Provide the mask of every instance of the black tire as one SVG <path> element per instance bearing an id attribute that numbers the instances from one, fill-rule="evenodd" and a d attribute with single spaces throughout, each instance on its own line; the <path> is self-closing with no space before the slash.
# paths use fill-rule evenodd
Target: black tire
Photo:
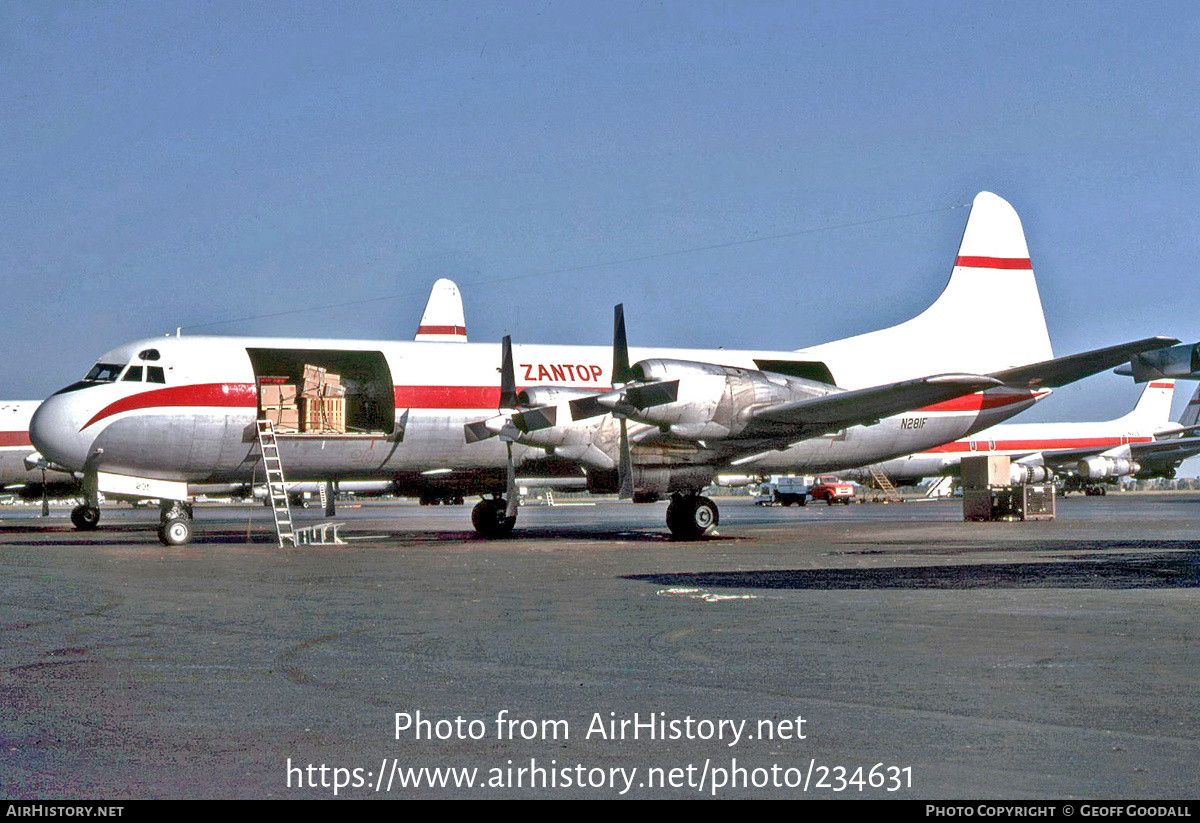
<path id="1" fill-rule="evenodd" d="M 181 518 L 172 518 L 167 520 L 159 527 L 158 534 L 160 540 L 164 545 L 171 546 L 183 545 L 189 542 L 192 536 L 192 524 L 189 519 Z"/>
<path id="2" fill-rule="evenodd" d="M 71 513 L 71 519 L 74 526 L 77 530 L 84 531 L 88 531 L 95 530 L 98 526 L 98 522 L 100 518 L 100 510 L 96 507 L 85 504 L 74 507 Z"/>
<path id="3" fill-rule="evenodd" d="M 674 498 L 667 511 L 667 524 L 676 540 L 696 540 L 711 532 L 719 524 L 719 511 L 715 503 L 702 496 L 691 495 Z"/>
<path id="4" fill-rule="evenodd" d="M 484 499 L 474 507 L 471 518 L 473 527 L 479 536 L 488 539 L 504 538 L 510 536 L 515 525 L 516 517 L 504 517 L 507 505 L 503 499 Z"/>

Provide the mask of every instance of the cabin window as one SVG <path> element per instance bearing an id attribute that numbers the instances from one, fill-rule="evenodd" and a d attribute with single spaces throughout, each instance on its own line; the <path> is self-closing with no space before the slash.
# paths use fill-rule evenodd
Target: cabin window
<path id="1" fill-rule="evenodd" d="M 143 368 L 142 366 L 130 366 L 125 373 L 121 381 L 134 382 L 142 382 Z"/>

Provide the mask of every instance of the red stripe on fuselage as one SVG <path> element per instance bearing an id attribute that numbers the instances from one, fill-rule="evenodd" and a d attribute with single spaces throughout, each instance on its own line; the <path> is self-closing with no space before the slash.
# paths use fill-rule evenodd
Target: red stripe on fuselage
<path id="1" fill-rule="evenodd" d="M 419 326 L 417 333 L 420 334 L 458 335 L 466 337 L 466 331 L 465 327 L 449 325 L 450 326 Z"/>
<path id="2" fill-rule="evenodd" d="M 997 269 L 1024 270 L 1032 270 L 1030 258 L 1004 258 L 973 256 L 959 256 L 956 260 L 955 266 Z"/>
<path id="3" fill-rule="evenodd" d="M 1149 384 L 1150 388 L 1166 389 L 1170 389 L 1174 388 L 1174 382 L 1153 382 Z"/>
<path id="4" fill-rule="evenodd" d="M 1102 447 L 1107 448 L 1132 443 L 1152 442 L 1152 437 L 1118 437 L 1053 438 L 1017 440 L 992 440 L 979 437 L 963 441 L 957 441 L 927 450 L 925 454 L 950 453 L 971 453 L 971 442 L 976 444 L 975 452 L 1003 451 L 1029 452 Z M 988 446 L 994 442 L 994 447 Z"/>
<path id="5" fill-rule="evenodd" d="M 998 394 L 976 393 L 933 404 L 917 410 L 924 412 L 969 412 L 1000 408 L 1017 403 L 1028 402 L 1041 395 L 1034 393 L 1012 393 Z"/>
<path id="6" fill-rule="evenodd" d="M 257 394 L 255 384 L 228 383 L 175 386 L 147 391 L 125 397 L 110 404 L 93 416 L 80 431 L 107 417 L 124 412 L 152 408 L 197 406 L 257 408 Z"/>
<path id="7" fill-rule="evenodd" d="M 27 431 L 12 431 L 10 432 L 0 432 L 0 447 L 17 447 L 32 446 L 29 436 Z"/>
<path id="8" fill-rule="evenodd" d="M 466 386 L 394 386 L 394 399 L 396 408 L 439 409 L 494 409 L 498 407 L 500 399 L 500 387 Z"/>
<path id="9" fill-rule="evenodd" d="M 257 408 L 258 400 L 255 385 L 227 383 L 180 386 L 148 391 L 126 397 L 111 403 L 90 419 L 83 428 L 115 414 L 135 410 L 168 407 L 196 406 Z M 496 409 L 500 401 L 500 387 L 474 386 L 394 386 L 395 408 L 437 409 Z"/>

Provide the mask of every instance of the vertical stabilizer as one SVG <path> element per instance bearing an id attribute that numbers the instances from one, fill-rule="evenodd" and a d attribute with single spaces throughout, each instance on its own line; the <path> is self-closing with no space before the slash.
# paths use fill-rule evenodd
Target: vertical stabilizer
<path id="1" fill-rule="evenodd" d="M 806 353 L 825 359 L 839 384 L 848 387 L 872 385 L 899 379 L 948 372 L 991 373 L 1054 358 L 1021 221 L 1011 205 L 993 193 L 980 192 L 974 200 L 948 284 L 934 303 L 917 317 L 895 326 L 807 349 Z"/>
<path id="2" fill-rule="evenodd" d="M 1146 384 L 1134 409 L 1122 418 L 1122 422 L 1149 430 L 1160 428 L 1169 423 L 1175 383 L 1174 379 L 1162 379 L 1152 381 Z"/>
<path id="3" fill-rule="evenodd" d="M 457 285 L 451 280 L 443 278 L 437 280 L 433 286 L 415 337 L 415 341 L 430 342 L 467 342 L 464 311 L 461 296 Z"/>
<path id="4" fill-rule="evenodd" d="M 1200 384 L 1190 399 L 1181 416 L 1179 422 L 1183 427 L 1189 427 L 1197 425 L 1200 420 Z"/>

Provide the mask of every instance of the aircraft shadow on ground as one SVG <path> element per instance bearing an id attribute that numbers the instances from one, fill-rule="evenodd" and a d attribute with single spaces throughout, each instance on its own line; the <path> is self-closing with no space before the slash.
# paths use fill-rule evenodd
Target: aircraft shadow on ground
<path id="1" fill-rule="evenodd" d="M 875 569 L 820 569 L 682 573 L 627 575 L 624 579 L 674 586 L 790 590 L 841 590 L 922 589 L 945 590 L 1039 588 L 1100 589 L 1174 589 L 1200 586 L 1200 551 L 1107 555 L 1074 555 L 1068 560 L 1052 562 L 890 567 Z"/>

